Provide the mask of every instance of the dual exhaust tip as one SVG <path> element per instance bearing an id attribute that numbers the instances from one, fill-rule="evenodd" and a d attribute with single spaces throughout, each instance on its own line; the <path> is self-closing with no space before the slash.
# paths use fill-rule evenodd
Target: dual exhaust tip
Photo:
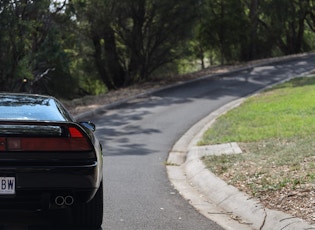
<path id="1" fill-rule="evenodd" d="M 55 204 L 59 206 L 65 206 L 63 205 L 70 206 L 74 203 L 74 199 L 73 196 L 69 195 L 65 196 L 57 196 L 54 201 L 55 201 Z"/>

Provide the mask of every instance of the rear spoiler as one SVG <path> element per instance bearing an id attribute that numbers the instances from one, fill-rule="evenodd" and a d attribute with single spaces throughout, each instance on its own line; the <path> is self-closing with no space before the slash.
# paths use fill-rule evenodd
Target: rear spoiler
<path id="1" fill-rule="evenodd" d="M 0 121 L 0 151 L 89 151 L 93 149 L 92 144 L 86 132 L 78 125 L 72 122 L 52 122 L 20 121 Z"/>
<path id="2" fill-rule="evenodd" d="M 69 122 L 57 122 L 35 121 L 6 121 L 0 120 L 0 136 L 41 136 L 68 136 L 69 132 L 68 131 L 69 127 L 75 127 L 80 130 L 82 131 L 81 127 L 76 124 L 77 123 Z"/>

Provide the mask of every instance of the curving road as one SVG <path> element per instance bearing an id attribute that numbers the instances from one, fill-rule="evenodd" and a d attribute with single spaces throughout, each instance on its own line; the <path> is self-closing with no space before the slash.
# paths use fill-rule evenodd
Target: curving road
<path id="1" fill-rule="evenodd" d="M 247 95 L 265 86 L 315 69 L 315 54 L 280 63 L 258 67 L 225 75 L 215 78 L 207 78 L 160 91 L 128 102 L 113 109 L 109 109 L 94 117 L 98 127 L 98 134 L 105 147 L 105 213 L 105 220 L 103 229 L 183 229 L 222 229 L 216 224 L 197 213 L 178 193 L 169 182 L 167 177 L 164 163 L 172 146 L 183 133 L 198 121 L 223 105 L 231 101 Z"/>
<path id="2" fill-rule="evenodd" d="M 315 68 L 315 53 L 290 60 L 234 72 L 216 77 L 210 77 L 162 90 L 155 93 L 131 100 L 113 108 L 104 108 L 89 118 L 97 124 L 97 133 L 104 147 L 104 169 L 105 207 L 103 230 L 186 230 L 194 229 L 203 230 L 223 229 L 215 223 L 201 215 L 186 201 L 181 196 L 168 181 L 165 164 L 168 153 L 176 141 L 194 124 L 223 105 L 231 101 L 247 95 L 273 83 L 307 72 Z M 54 220 L 36 213 L 12 212 L 14 213 L 0 212 L 0 224 L 5 229 L 54 229 Z"/>

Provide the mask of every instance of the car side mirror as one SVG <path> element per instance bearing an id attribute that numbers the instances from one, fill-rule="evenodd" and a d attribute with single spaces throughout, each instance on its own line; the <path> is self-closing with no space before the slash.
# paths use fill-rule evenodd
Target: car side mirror
<path id="1" fill-rule="evenodd" d="M 85 122 L 81 122 L 79 123 L 93 132 L 96 130 L 96 125 L 90 121 L 83 121 Z"/>

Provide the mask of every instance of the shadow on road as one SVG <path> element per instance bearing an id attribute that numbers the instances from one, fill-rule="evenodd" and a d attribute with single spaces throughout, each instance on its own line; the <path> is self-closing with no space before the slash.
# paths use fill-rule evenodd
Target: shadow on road
<path id="1" fill-rule="evenodd" d="M 80 229 L 81 230 L 102 230 L 102 228 L 95 229 L 91 228 L 85 228 L 71 227 L 70 224 L 71 217 L 70 213 L 64 210 L 44 212 L 40 211 L 29 211 L 9 210 L 4 211 L 0 211 L 0 230 L 31 230 L 64 230 Z"/>
<path id="2" fill-rule="evenodd" d="M 93 119 L 97 120 L 97 134 L 105 149 L 104 156 L 141 155 L 147 155 L 156 153 L 155 149 L 146 147 L 146 139 L 163 136 L 163 131 L 175 124 L 166 119 L 157 124 L 158 118 L 154 116 L 155 111 L 170 113 L 174 111 L 181 105 L 188 105 L 197 104 L 199 100 L 205 102 L 203 106 L 215 107 L 218 100 L 223 100 L 228 101 L 243 97 L 251 94 L 262 88 L 312 70 L 314 67 L 314 63 L 315 54 L 308 57 L 296 59 L 243 69 L 232 73 L 226 73 L 213 77 L 206 77 L 172 87 L 160 90 L 148 95 L 143 95 L 115 106 L 109 109 L 105 108 L 98 110 Z M 172 114 L 180 119 L 184 119 L 186 114 Z M 198 107 L 192 107 L 192 109 L 198 109 Z M 133 142 L 129 142 L 132 136 Z M 146 124 L 143 122 L 146 118 Z"/>

